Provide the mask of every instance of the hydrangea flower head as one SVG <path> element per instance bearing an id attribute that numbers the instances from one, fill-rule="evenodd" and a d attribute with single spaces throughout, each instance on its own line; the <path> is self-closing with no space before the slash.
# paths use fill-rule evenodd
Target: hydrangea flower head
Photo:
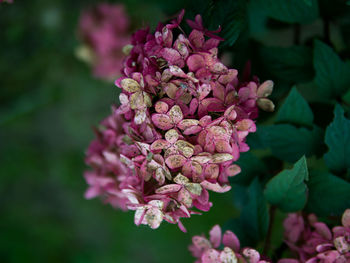
<path id="1" fill-rule="evenodd" d="M 258 251 L 248 248 L 241 249 L 239 240 L 236 235 L 232 232 L 228 230 L 222 235 L 221 229 L 219 225 L 215 225 L 209 232 L 210 237 L 209 240 L 203 236 L 194 236 L 192 239 L 192 244 L 188 247 L 194 257 L 197 258 L 196 263 L 267 263 L 267 261 L 260 259 L 260 255 Z"/>
<path id="2" fill-rule="evenodd" d="M 260 84 L 258 80 L 241 82 L 237 70 L 228 68 L 222 64 L 217 55 L 220 39 L 202 27 L 200 15 L 195 18 L 197 22 L 188 36 L 181 31 L 180 24 L 184 13 L 183 10 L 177 18 L 166 25 L 159 25 L 154 33 L 150 33 L 149 29 L 143 29 L 134 33 L 131 41 L 132 47 L 123 64 L 123 76 L 116 80 L 116 86 L 121 89 L 120 98 L 121 105 L 104 121 L 96 132 L 97 136 L 88 149 L 86 162 L 94 169 L 85 173 L 86 180 L 90 186 L 86 194 L 87 198 L 102 196 L 106 203 L 124 209 L 135 210 L 135 224 L 147 224 L 152 228 L 157 228 L 163 220 L 176 224 L 185 231 L 180 219 L 189 217 L 202 211 L 208 211 L 212 205 L 209 196 L 209 191 L 223 193 L 230 190 L 228 178 L 239 173 L 240 169 L 234 162 L 238 160 L 240 153 L 248 151 L 249 147 L 245 142 L 246 135 L 257 130 L 253 119 L 257 118 L 259 101 L 263 99 L 274 105 L 266 98 L 272 91 L 273 82 L 269 81 Z"/>
<path id="3" fill-rule="evenodd" d="M 296 262 L 317 263 L 343 263 L 350 262 L 350 209 L 347 209 L 342 216 L 342 226 L 335 226 L 332 230 L 324 223 L 318 221 L 316 215 L 310 215 L 306 221 L 304 219 L 300 214 L 291 214 L 284 220 L 285 236 L 286 242 L 292 251 L 296 252 L 300 258 L 296 259 L 284 259 L 279 261 L 279 263 L 292 263 Z"/>
<path id="4" fill-rule="evenodd" d="M 84 43 L 84 47 L 81 47 L 78 51 L 79 57 L 93 64 L 94 70 L 94 74 L 98 77 L 109 79 L 114 79 L 121 75 L 122 64 L 124 56 L 123 49 L 129 42 L 129 18 L 122 4 L 115 4 L 101 3 L 94 7 L 94 8 L 83 11 L 79 23 L 79 35 Z"/>

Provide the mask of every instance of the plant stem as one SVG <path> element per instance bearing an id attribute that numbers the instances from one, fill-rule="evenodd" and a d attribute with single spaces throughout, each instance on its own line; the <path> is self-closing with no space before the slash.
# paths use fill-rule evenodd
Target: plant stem
<path id="1" fill-rule="evenodd" d="M 270 216 L 270 220 L 267 235 L 265 241 L 264 247 L 263 250 L 263 254 L 266 255 L 269 250 L 271 246 L 271 240 L 272 230 L 275 218 L 276 208 L 275 206 L 271 206 L 269 212 Z"/>

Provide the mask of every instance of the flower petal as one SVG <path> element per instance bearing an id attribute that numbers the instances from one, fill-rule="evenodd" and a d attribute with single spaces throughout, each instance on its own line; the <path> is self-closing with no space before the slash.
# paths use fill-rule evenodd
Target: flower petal
<path id="1" fill-rule="evenodd" d="M 232 249 L 236 252 L 239 252 L 240 248 L 240 244 L 239 240 L 235 234 L 231 231 L 228 230 L 224 233 L 223 238 L 223 245 Z"/>
<path id="2" fill-rule="evenodd" d="M 168 114 L 172 121 L 172 122 L 177 124 L 178 123 L 183 119 L 183 114 L 180 107 L 178 105 L 174 105 L 169 111 Z"/>
<path id="3" fill-rule="evenodd" d="M 182 167 L 186 161 L 186 158 L 184 156 L 180 155 L 170 155 L 165 161 L 167 165 L 170 169 L 174 169 Z"/>
<path id="4" fill-rule="evenodd" d="M 171 121 L 171 119 L 168 115 L 164 114 L 153 114 L 152 117 L 152 121 L 156 127 L 157 127 L 162 130 L 166 130 L 170 129 L 174 126 Z"/>
<path id="5" fill-rule="evenodd" d="M 210 237 L 210 241 L 212 244 L 214 248 L 218 248 L 220 246 L 221 242 L 222 234 L 221 229 L 219 225 L 215 225 L 210 231 L 209 233 Z"/>
<path id="6" fill-rule="evenodd" d="M 213 192 L 223 193 L 229 191 L 231 188 L 231 186 L 227 185 L 222 186 L 217 183 L 211 183 L 208 181 L 205 180 L 199 184 L 203 185 L 202 186 L 208 190 L 215 191 Z"/>
<path id="7" fill-rule="evenodd" d="M 141 90 L 140 87 L 139 83 L 133 79 L 129 78 L 125 78 L 119 83 L 121 83 L 121 87 L 126 91 L 132 93 L 136 92 Z"/>
<path id="8" fill-rule="evenodd" d="M 223 153 L 220 153 L 212 155 L 212 159 L 211 157 L 212 163 L 220 163 L 232 160 L 234 158 L 231 154 Z"/>
<path id="9" fill-rule="evenodd" d="M 169 185 L 165 185 L 157 189 L 156 188 L 156 193 L 160 194 L 164 194 L 178 192 L 182 187 L 181 185 L 177 184 L 167 184 Z"/>

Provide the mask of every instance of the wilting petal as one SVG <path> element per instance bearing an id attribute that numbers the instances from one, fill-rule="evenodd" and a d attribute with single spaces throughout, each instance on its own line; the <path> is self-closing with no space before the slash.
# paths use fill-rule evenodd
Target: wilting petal
<path id="1" fill-rule="evenodd" d="M 159 139 L 155 141 L 151 144 L 150 148 L 152 151 L 156 151 L 165 149 L 166 148 L 170 146 L 169 142 L 163 139 Z"/>
<path id="2" fill-rule="evenodd" d="M 241 172 L 241 168 L 238 165 L 234 164 L 229 166 L 225 169 L 226 174 L 229 176 L 234 176 L 240 173 Z"/>
<path id="3" fill-rule="evenodd" d="M 126 91 L 130 93 L 134 93 L 135 92 L 140 91 L 140 86 L 138 82 L 130 78 L 124 78 L 120 83 L 122 88 Z"/>
<path id="4" fill-rule="evenodd" d="M 184 156 L 180 155 L 170 155 L 165 161 L 167 165 L 170 169 L 174 169 L 182 167 L 186 161 L 186 158 Z"/>
<path id="5" fill-rule="evenodd" d="M 183 118 L 183 114 L 180 107 L 177 105 L 173 106 L 169 111 L 168 114 L 171 119 L 173 123 L 179 123 Z"/>
<path id="6" fill-rule="evenodd" d="M 221 263 L 238 263 L 237 258 L 235 254 L 229 247 L 225 247 L 223 251 L 220 253 L 220 257 Z"/>
<path id="7" fill-rule="evenodd" d="M 163 220 L 163 213 L 157 208 L 150 208 L 146 213 L 144 219 L 151 228 L 154 229 L 158 228 Z"/>
<path id="8" fill-rule="evenodd" d="M 176 126 L 182 130 L 188 129 L 189 128 L 193 126 L 197 126 L 199 122 L 198 120 L 192 119 L 182 119 L 184 120 L 180 121 L 178 125 Z"/>
<path id="9" fill-rule="evenodd" d="M 206 66 L 205 63 L 204 59 L 201 55 L 197 54 L 193 54 L 195 55 L 191 55 L 187 60 L 187 64 L 189 68 L 190 71 L 194 72 L 201 68 Z"/>
<path id="10" fill-rule="evenodd" d="M 185 188 L 191 193 L 195 195 L 200 196 L 201 194 L 202 188 L 200 184 L 196 183 L 187 183 L 186 185 L 185 183 Z"/>
<path id="11" fill-rule="evenodd" d="M 179 136 L 178 132 L 176 130 L 172 129 L 168 131 L 165 134 L 165 138 L 169 143 L 173 144 L 178 140 Z"/>
<path id="12" fill-rule="evenodd" d="M 257 94 L 257 96 L 260 98 L 265 98 L 271 95 L 271 92 L 272 94 L 274 84 L 273 81 L 269 80 L 268 80 L 264 82 L 258 87 Z"/>
<path id="13" fill-rule="evenodd" d="M 222 153 L 231 153 L 232 151 L 232 150 L 231 146 L 229 142 L 225 140 L 217 140 L 215 143 L 215 147 L 217 151 L 217 152 Z"/>
<path id="14" fill-rule="evenodd" d="M 221 243 L 221 239 L 222 235 L 221 229 L 219 225 L 215 225 L 210 231 L 209 233 L 210 237 L 210 241 L 215 249 L 219 247 Z"/>
<path id="15" fill-rule="evenodd" d="M 189 192 L 184 188 L 182 188 L 178 193 L 178 198 L 177 196 L 178 201 L 185 205 L 185 206 L 189 208 L 192 207 L 192 198 Z"/>
<path id="16" fill-rule="evenodd" d="M 230 154 L 224 153 L 220 153 L 212 155 L 212 159 L 211 157 L 212 163 L 220 163 L 232 160 L 233 158 L 234 157 Z"/>
<path id="17" fill-rule="evenodd" d="M 178 192 L 182 187 L 181 185 L 177 184 L 167 184 L 169 185 L 165 185 L 157 189 L 156 188 L 156 193 L 160 194 L 164 194 Z"/>
<path id="18" fill-rule="evenodd" d="M 164 114 L 153 114 L 152 117 L 152 121 L 155 125 L 157 127 L 160 129 L 164 130 L 168 130 L 172 128 L 174 125 L 172 123 L 171 119 L 168 115 Z"/>
<path id="19" fill-rule="evenodd" d="M 227 185 L 221 186 L 217 183 L 211 183 L 205 180 L 199 184 L 203 185 L 202 186 L 208 190 L 215 191 L 213 192 L 223 193 L 229 191 L 231 188 L 231 186 Z"/>

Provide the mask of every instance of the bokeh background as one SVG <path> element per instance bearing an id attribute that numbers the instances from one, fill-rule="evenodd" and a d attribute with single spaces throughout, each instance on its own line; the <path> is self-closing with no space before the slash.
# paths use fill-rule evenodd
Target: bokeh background
<path id="1" fill-rule="evenodd" d="M 76 51 L 81 44 L 76 31 L 81 11 L 100 2 L 91 0 L 15 0 L 13 4 L 0 3 L 0 262 L 45 262 L 100 263 L 119 262 L 128 263 L 193 262 L 192 258 L 187 249 L 193 235 L 207 232 L 215 224 L 225 224 L 229 219 L 239 216 L 232 202 L 232 193 L 212 194 L 214 206 L 205 216 L 195 216 L 183 222 L 188 231 L 185 235 L 174 225 L 163 223 L 158 230 L 152 230 L 145 226 L 134 226 L 132 212 L 125 213 L 104 205 L 97 199 L 86 201 L 83 196 L 87 186 L 82 175 L 86 167 L 84 163 L 84 151 L 94 136 L 92 127 L 109 114 L 111 104 L 117 103 L 118 91 L 113 82 L 95 78 L 89 65 L 77 58 Z M 277 45 L 283 47 L 308 41 L 311 35 L 323 35 L 323 24 L 317 19 L 304 25 L 302 33 L 298 34 L 299 26 L 294 27 L 266 18 L 255 5 L 250 5 L 247 20 L 248 28 L 233 47 L 227 47 L 223 54 L 226 62 L 241 70 L 248 59 L 255 61 L 256 71 L 264 78 L 274 77 L 259 65 L 262 44 L 266 46 Z M 128 0 L 123 2 L 130 17 L 133 29 L 148 25 L 154 28 L 158 21 L 164 21 L 183 8 L 187 8 L 189 16 L 203 11 L 201 1 Z M 338 50 L 346 52 L 345 47 L 349 44 L 350 20 L 346 15 L 341 27 L 331 24 L 331 35 L 327 36 Z M 277 86 L 273 97 L 278 107 L 279 101 L 289 90 L 293 81 L 276 80 Z M 265 57 L 272 59 L 271 66 L 275 65 L 271 51 L 265 50 Z M 313 78 L 312 70 L 303 76 L 305 81 Z M 327 120 L 333 117 L 329 110 Z M 308 96 L 307 87 L 303 95 Z"/>

